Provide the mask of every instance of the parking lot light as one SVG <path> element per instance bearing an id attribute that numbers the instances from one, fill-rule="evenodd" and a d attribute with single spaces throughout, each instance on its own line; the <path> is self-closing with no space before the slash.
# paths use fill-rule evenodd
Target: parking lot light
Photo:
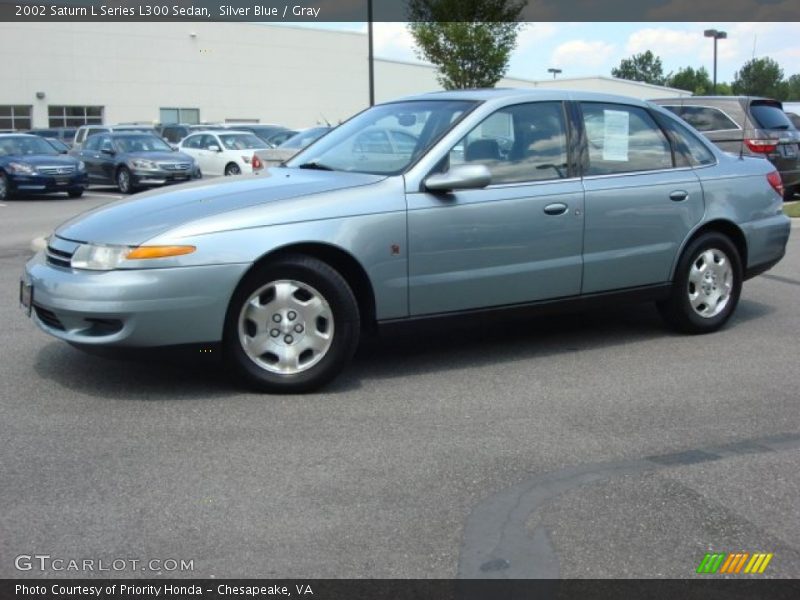
<path id="1" fill-rule="evenodd" d="M 714 29 L 708 29 L 703 32 L 705 37 L 713 38 L 714 42 L 713 61 L 713 95 L 716 95 L 717 81 L 717 41 L 720 39 L 727 39 L 727 32 Z"/>

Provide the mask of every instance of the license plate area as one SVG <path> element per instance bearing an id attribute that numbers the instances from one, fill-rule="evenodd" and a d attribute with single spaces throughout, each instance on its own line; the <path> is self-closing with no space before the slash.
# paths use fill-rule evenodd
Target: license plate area
<path id="1" fill-rule="evenodd" d="M 798 148 L 797 144 L 781 144 L 780 147 L 782 155 L 787 158 L 796 158 L 798 155 Z"/>
<path id="2" fill-rule="evenodd" d="M 29 318 L 32 313 L 34 290 L 32 285 L 23 281 L 20 281 L 19 301 L 21 306 L 26 313 Z"/>
<path id="3" fill-rule="evenodd" d="M 68 185 L 70 181 L 68 177 L 57 177 L 55 180 L 56 185 L 59 186 L 64 186 Z"/>

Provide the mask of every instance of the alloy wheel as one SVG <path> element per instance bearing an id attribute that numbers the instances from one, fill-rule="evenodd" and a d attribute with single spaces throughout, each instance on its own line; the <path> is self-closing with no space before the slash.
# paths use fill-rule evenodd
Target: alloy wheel
<path id="1" fill-rule="evenodd" d="M 334 334 L 334 320 L 331 308 L 324 296 L 311 286 L 297 280 L 277 280 L 259 288 L 243 303 L 238 320 L 238 332 L 239 342 L 246 355 L 258 366 L 272 373 L 283 375 L 293 375 L 304 371 L 319 363 L 330 349 Z"/>
<path id="2" fill-rule="evenodd" d="M 734 282 L 734 272 L 729 257 L 722 251 L 716 248 L 708 248 L 699 253 L 693 261 L 689 270 L 687 291 L 690 306 L 700 316 L 706 318 L 713 318 L 720 314 L 726 307 L 730 300 Z"/>

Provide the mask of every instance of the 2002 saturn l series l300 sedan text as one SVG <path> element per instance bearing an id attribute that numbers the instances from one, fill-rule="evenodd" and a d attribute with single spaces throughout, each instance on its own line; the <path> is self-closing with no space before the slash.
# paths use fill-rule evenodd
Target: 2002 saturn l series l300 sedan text
<path id="1" fill-rule="evenodd" d="M 41 329 L 76 346 L 142 347 L 221 342 L 224 357 L 238 378 L 267 392 L 310 391 L 333 378 L 353 355 L 362 330 L 376 323 L 513 306 L 571 303 L 615 296 L 655 301 L 668 322 L 686 332 L 705 333 L 721 328 L 736 308 L 744 280 L 769 268 L 783 257 L 791 225 L 782 213 L 781 179 L 767 160 L 725 155 L 666 110 L 638 100 L 597 94 L 550 91 L 481 90 L 430 94 L 372 107 L 327 134 L 279 169 L 223 182 L 186 184 L 102 207 L 64 224 L 50 237 L 48 248 L 27 263 L 21 285 L 22 299 Z"/>

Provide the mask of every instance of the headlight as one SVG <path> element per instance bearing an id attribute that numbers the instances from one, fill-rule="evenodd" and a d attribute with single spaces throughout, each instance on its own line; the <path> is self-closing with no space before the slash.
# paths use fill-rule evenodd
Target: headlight
<path id="1" fill-rule="evenodd" d="M 80 246 L 73 255 L 71 259 L 71 266 L 76 269 L 99 270 L 113 270 L 123 261 L 131 249 L 129 246 L 117 246 L 85 244 Z"/>
<path id="2" fill-rule="evenodd" d="M 9 166 L 13 171 L 13 172 L 25 175 L 33 175 L 36 173 L 35 168 L 31 165 L 24 163 L 14 162 L 10 162 Z"/>
<path id="3" fill-rule="evenodd" d="M 141 159 L 134 159 L 130 161 L 130 164 L 133 168 L 143 170 L 158 170 L 158 166 L 155 162 L 151 160 Z"/>
<path id="4" fill-rule="evenodd" d="M 84 171 L 85 169 L 85 164 L 83 161 L 79 161 L 78 166 L 78 171 Z"/>
<path id="5" fill-rule="evenodd" d="M 196 250 L 196 246 L 140 246 L 136 247 L 128 246 L 106 245 L 85 244 L 80 246 L 73 255 L 71 261 L 71 267 L 77 269 L 106 271 L 115 269 L 126 260 L 144 260 L 173 257 L 192 253 Z"/>

